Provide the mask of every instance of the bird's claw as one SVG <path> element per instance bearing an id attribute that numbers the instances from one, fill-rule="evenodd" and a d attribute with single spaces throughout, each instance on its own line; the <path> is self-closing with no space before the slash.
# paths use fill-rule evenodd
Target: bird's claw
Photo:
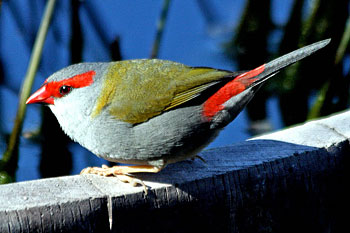
<path id="1" fill-rule="evenodd" d="M 133 186 L 135 187 L 139 185 L 143 186 L 145 194 L 147 195 L 147 187 L 142 180 L 138 179 L 127 173 L 123 173 L 123 167 L 119 166 L 109 167 L 105 165 L 102 165 L 102 167 L 88 167 L 82 170 L 80 174 L 94 174 L 107 177 L 112 176 L 116 177 L 121 181 L 125 183 L 129 183 Z"/>
<path id="2" fill-rule="evenodd" d="M 147 187 L 142 180 L 136 178 L 131 176 L 130 174 L 125 174 L 123 175 L 113 175 L 116 177 L 121 181 L 125 183 L 129 183 L 130 184 L 134 187 L 138 186 L 139 185 L 143 186 L 145 194 L 147 195 L 148 194 Z"/>

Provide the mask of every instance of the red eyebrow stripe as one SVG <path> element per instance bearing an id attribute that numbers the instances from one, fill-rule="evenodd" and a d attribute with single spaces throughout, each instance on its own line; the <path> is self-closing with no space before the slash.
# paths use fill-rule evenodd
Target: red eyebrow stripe
<path id="1" fill-rule="evenodd" d="M 70 78 L 59 81 L 47 82 L 47 80 L 43 83 L 47 86 L 47 90 L 51 92 L 51 96 L 56 97 L 62 97 L 62 96 L 59 91 L 59 88 L 64 85 L 73 87 L 74 88 L 79 88 L 88 86 L 92 84 L 93 82 L 93 76 L 97 73 L 94 71 L 90 71 L 74 76 Z"/>

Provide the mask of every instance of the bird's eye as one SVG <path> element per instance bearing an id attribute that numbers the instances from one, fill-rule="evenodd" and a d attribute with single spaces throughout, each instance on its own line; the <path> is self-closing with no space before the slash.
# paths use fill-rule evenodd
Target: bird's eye
<path id="1" fill-rule="evenodd" d="M 59 91 L 61 95 L 65 95 L 69 93 L 70 91 L 71 93 L 72 87 L 70 86 L 64 85 L 60 87 Z"/>

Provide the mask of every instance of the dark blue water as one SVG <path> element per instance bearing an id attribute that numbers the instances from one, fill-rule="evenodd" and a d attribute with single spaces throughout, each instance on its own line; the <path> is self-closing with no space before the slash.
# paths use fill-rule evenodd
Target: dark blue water
<path id="1" fill-rule="evenodd" d="M 235 70 L 235 64 L 226 59 L 222 52 L 222 44 L 232 37 L 233 30 L 237 26 L 244 8 L 245 1 L 222 0 L 218 1 L 206 1 L 212 4 L 213 19 L 206 18 L 198 6 L 197 1 L 186 1 L 176 0 L 171 3 L 169 15 L 160 49 L 159 58 L 172 60 L 194 66 L 207 66 L 231 70 Z M 84 1 L 80 14 L 84 38 L 83 61 L 110 61 L 108 48 L 103 45 L 106 40 L 109 44 L 118 35 L 121 39 L 121 48 L 123 59 L 148 58 L 150 53 L 156 30 L 156 26 L 163 1 L 118 1 L 107 0 L 103 1 Z M 17 107 L 17 96 L 22 80 L 25 75 L 29 59 L 34 36 L 38 27 L 44 7 L 43 1 L 35 0 L 21 1 L 3 1 L 0 16 L 0 57 L 4 66 L 5 80 L 0 87 L 0 127 L 2 132 L 9 133 L 12 129 Z M 33 90 L 39 87 L 48 76 L 59 69 L 69 65 L 70 13 L 69 1 L 59 0 L 57 4 L 55 15 L 45 45 L 40 69 L 37 75 Z M 23 138 L 21 142 L 19 168 L 17 174 L 17 180 L 29 180 L 38 178 L 39 151 L 38 146 Z M 229 144 L 247 139 L 249 135 L 246 130 L 248 126 L 247 119 L 243 111 L 220 135 L 209 147 L 215 147 Z M 73 142 L 71 146 L 74 164 L 73 173 L 79 173 L 82 168 L 93 165 L 99 165 L 105 162 Z M 273 21 L 281 26 L 287 20 L 292 0 L 280 1 L 274 0 L 272 5 Z M 37 130 L 40 124 L 40 106 L 32 105 L 27 108 L 27 115 L 24 125 L 24 132 Z M 268 102 L 268 112 L 273 129 L 281 128 L 281 122 L 277 108 L 277 102 L 274 98 Z M 274 49 L 281 33 L 277 31 L 271 36 L 270 49 Z M 0 143 L 0 155 L 5 149 L 5 141 L 1 134 Z M 98 29 L 93 27 L 93 21 L 98 24 Z"/>

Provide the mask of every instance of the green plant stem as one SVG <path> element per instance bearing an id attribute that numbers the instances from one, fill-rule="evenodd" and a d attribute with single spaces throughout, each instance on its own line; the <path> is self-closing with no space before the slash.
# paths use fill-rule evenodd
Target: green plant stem
<path id="1" fill-rule="evenodd" d="M 162 38 L 163 33 L 165 24 L 167 19 L 168 12 L 169 10 L 170 0 L 164 0 L 161 14 L 157 27 L 157 29 L 156 38 L 155 38 L 151 52 L 150 58 L 155 58 L 158 56 L 160 43 Z"/>
<path id="2" fill-rule="evenodd" d="M 323 85 L 319 91 L 316 99 L 309 111 L 307 119 L 310 120 L 321 116 L 321 109 L 323 106 L 326 99 L 326 96 L 331 83 L 330 79 L 323 84 Z M 348 18 L 347 21 L 346 26 L 342 36 L 341 41 L 337 49 L 335 57 L 334 65 L 337 66 L 339 65 L 343 58 L 350 41 L 350 21 Z"/>
<path id="3" fill-rule="evenodd" d="M 37 71 L 40 61 L 43 47 L 44 43 L 55 6 L 56 0 L 48 0 L 43 18 L 40 25 L 39 31 L 37 35 L 26 74 L 24 81 L 21 88 L 19 100 L 19 104 L 14 125 L 14 127 L 10 136 L 7 148 L 2 158 L 3 164 L 5 164 L 12 159 L 13 154 L 17 149 L 20 134 L 22 129 L 23 121 L 25 115 L 26 109 L 26 101 L 31 91 L 34 80 L 35 75 Z"/>
<path id="4" fill-rule="evenodd" d="M 335 62 L 336 66 L 343 58 L 347 47 L 348 47 L 350 39 L 350 19 L 348 18 L 347 20 L 346 27 L 344 32 L 339 46 L 336 53 Z"/>
<path id="5" fill-rule="evenodd" d="M 300 38 L 299 43 L 299 47 L 305 46 L 307 44 L 307 40 L 312 32 L 312 28 L 316 23 L 317 17 L 319 13 L 321 2 L 321 0 L 315 0 L 312 5 L 312 8 L 310 13 L 308 17 L 304 23 L 302 27 L 301 37 Z"/>
<path id="6" fill-rule="evenodd" d="M 325 82 L 319 91 L 317 95 L 317 97 L 315 101 L 310 109 L 308 113 L 307 120 L 311 120 L 320 117 L 321 109 L 324 103 L 328 89 L 329 89 L 330 83 L 328 80 L 327 82 Z"/>

